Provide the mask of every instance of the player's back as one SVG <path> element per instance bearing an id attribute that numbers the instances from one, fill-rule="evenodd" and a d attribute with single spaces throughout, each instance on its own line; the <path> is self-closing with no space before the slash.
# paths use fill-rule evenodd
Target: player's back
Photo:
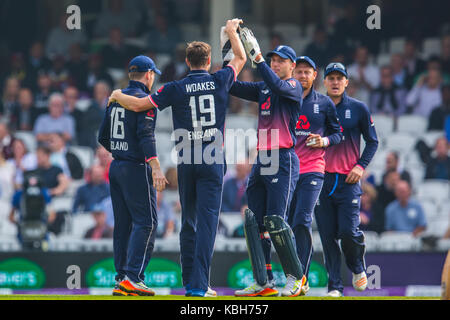
<path id="1" fill-rule="evenodd" d="M 142 163 L 146 161 L 139 136 L 139 132 L 145 130 L 150 130 L 153 134 L 156 118 L 156 110 L 151 110 L 144 112 L 146 114 L 137 113 L 124 109 L 119 103 L 113 103 L 107 109 L 104 120 L 109 124 L 109 133 L 108 131 L 110 151 L 114 159 L 119 160 L 127 160 Z M 132 95 L 138 97 L 145 97 L 149 92 L 148 88 L 142 83 L 135 81 L 130 81 L 130 85 L 121 91 L 128 95 Z M 154 144 L 154 135 L 146 134 L 152 141 Z"/>
<path id="2" fill-rule="evenodd" d="M 172 107 L 173 121 L 174 130 L 182 129 L 187 131 L 188 139 L 192 141 L 202 140 L 204 143 L 208 143 L 219 131 L 223 134 L 225 122 L 226 111 L 229 99 L 228 93 L 236 77 L 234 69 L 230 66 L 220 70 L 214 74 L 210 74 L 204 70 L 193 70 L 183 79 L 166 84 L 150 97 L 153 104 L 157 106 L 160 110 L 170 106 Z"/>

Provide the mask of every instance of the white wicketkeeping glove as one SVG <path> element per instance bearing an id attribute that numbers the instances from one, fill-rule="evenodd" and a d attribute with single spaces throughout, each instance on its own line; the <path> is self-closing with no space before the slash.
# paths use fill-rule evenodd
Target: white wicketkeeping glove
<path id="1" fill-rule="evenodd" d="M 220 43 L 222 54 L 223 61 L 224 67 L 230 61 L 234 58 L 234 55 L 229 38 L 226 32 L 225 31 L 225 27 L 223 26 L 221 27 L 220 36 Z"/>
<path id="2" fill-rule="evenodd" d="M 248 56 L 252 62 L 252 66 L 255 67 L 255 63 L 259 63 L 264 61 L 264 58 L 260 57 L 262 58 L 257 62 L 255 60 L 258 55 L 261 54 L 261 51 L 257 40 L 253 34 L 251 30 L 246 27 L 239 28 L 240 32 L 240 37 L 243 44 L 245 50 Z"/>

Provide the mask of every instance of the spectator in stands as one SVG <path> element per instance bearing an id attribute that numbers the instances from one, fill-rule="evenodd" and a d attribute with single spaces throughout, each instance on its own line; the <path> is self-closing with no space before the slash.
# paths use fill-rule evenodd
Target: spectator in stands
<path id="1" fill-rule="evenodd" d="M 86 183 L 78 188 L 75 196 L 73 205 L 72 210 L 73 213 L 80 212 L 85 212 L 92 211 L 94 205 L 99 203 L 110 195 L 109 185 L 104 182 L 104 172 L 102 167 L 98 165 L 94 165 L 87 171 Z"/>
<path id="2" fill-rule="evenodd" d="M 380 85 L 376 89 L 371 92 L 369 106 L 372 114 L 383 114 L 396 116 L 400 116 L 406 112 L 406 100 L 407 90 L 404 88 L 394 83 L 393 71 L 391 67 L 387 65 L 380 67 L 380 74 L 381 78 Z"/>
<path id="3" fill-rule="evenodd" d="M 171 205 L 164 200 L 164 194 L 161 192 L 157 192 L 157 211 L 158 215 L 157 236 L 159 238 L 165 238 L 169 237 L 174 234 L 176 222 L 175 214 Z"/>
<path id="4" fill-rule="evenodd" d="M 180 31 L 175 24 L 169 23 L 165 17 L 161 15 L 156 15 L 155 20 L 154 27 L 150 29 L 148 40 L 148 47 L 154 52 L 160 54 L 171 54 L 174 50 L 177 44 L 182 40 L 180 37 Z"/>
<path id="5" fill-rule="evenodd" d="M 109 32 L 111 28 L 116 27 L 123 31 L 125 37 L 130 37 L 135 35 L 138 19 L 134 16 L 127 10 L 125 10 L 123 0 L 109 0 L 107 3 L 107 7 L 101 12 L 97 19 L 97 22 L 94 28 L 94 36 L 101 38 L 107 38 Z"/>
<path id="6" fill-rule="evenodd" d="M 239 212 L 242 206 L 246 204 L 245 192 L 247 185 L 247 180 L 251 169 L 251 165 L 247 161 L 244 163 L 237 163 L 235 166 L 235 175 L 227 180 L 224 184 L 223 188 L 222 199 L 222 212 Z"/>
<path id="7" fill-rule="evenodd" d="M 444 124 L 446 119 L 450 114 L 450 84 L 444 84 L 441 88 L 442 104 L 433 109 L 429 117 L 428 122 L 428 131 L 437 130 L 441 131 L 444 130 Z"/>
<path id="8" fill-rule="evenodd" d="M 49 99 L 49 113 L 41 115 L 37 118 L 34 128 L 34 133 L 38 142 L 47 142 L 49 138 L 51 133 L 57 132 L 61 132 L 66 142 L 70 142 L 75 136 L 75 123 L 73 117 L 64 113 L 64 98 L 62 94 L 58 93 L 53 93 Z"/>
<path id="9" fill-rule="evenodd" d="M 34 127 L 35 122 L 37 118 L 40 114 L 38 109 L 34 105 L 33 95 L 32 91 L 28 88 L 22 88 L 19 92 L 18 104 L 14 111 L 11 121 L 10 125 L 13 130 L 28 131 L 32 131 Z"/>
<path id="10" fill-rule="evenodd" d="M 399 53 L 395 53 L 391 55 L 390 66 L 392 70 L 393 79 L 395 84 L 400 87 L 405 87 L 406 74 L 406 70 L 403 55 Z"/>
<path id="11" fill-rule="evenodd" d="M 285 42 L 283 37 L 280 33 L 274 32 L 270 34 L 270 50 L 273 50 L 280 45 L 281 45 Z"/>
<path id="12" fill-rule="evenodd" d="M 79 98 L 79 90 L 74 86 L 68 86 L 64 89 L 63 93 L 64 103 L 64 112 L 69 115 L 74 119 L 76 128 L 76 135 L 78 138 L 79 128 L 80 122 L 82 121 L 81 116 L 81 112 L 76 106 L 77 103 Z"/>
<path id="13" fill-rule="evenodd" d="M 48 72 L 49 75 L 52 82 L 52 87 L 54 91 L 62 92 L 69 84 L 70 78 L 69 71 L 66 66 L 65 56 L 59 55 L 55 55 L 52 60 L 52 65 Z"/>
<path id="14" fill-rule="evenodd" d="M 49 137 L 49 146 L 52 152 L 50 159 L 51 164 L 55 166 L 60 167 L 65 175 L 70 178 L 75 180 L 79 180 L 83 178 L 84 171 L 81 162 L 77 156 L 66 147 L 66 143 L 61 133 L 52 133 Z"/>
<path id="15" fill-rule="evenodd" d="M 72 44 L 77 43 L 84 45 L 87 40 L 85 36 L 82 28 L 79 30 L 71 30 L 67 28 L 66 23 L 68 15 L 64 14 L 59 18 L 59 24 L 50 30 L 46 42 L 46 47 L 45 49 L 46 55 L 49 59 L 53 59 L 56 55 L 68 56 L 69 52 L 69 49 Z"/>
<path id="16" fill-rule="evenodd" d="M 23 173 L 26 171 L 33 170 L 37 168 L 37 158 L 35 153 L 29 153 L 23 140 L 16 138 L 12 144 L 13 157 L 7 161 L 14 167 L 14 179 L 13 177 L 14 189 L 16 190 L 20 189 L 23 183 Z"/>
<path id="17" fill-rule="evenodd" d="M 366 97 L 367 97 L 365 101 L 368 101 L 369 94 L 373 89 L 377 88 L 380 82 L 380 74 L 379 70 L 377 66 L 369 62 L 369 52 L 367 46 L 360 46 L 356 48 L 354 56 L 354 63 L 348 67 L 348 75 L 356 81 L 364 92 Z"/>
<path id="18" fill-rule="evenodd" d="M 121 70 L 125 69 L 130 59 L 137 54 L 138 49 L 130 45 L 124 44 L 123 36 L 121 30 L 117 27 L 113 27 L 109 32 L 109 41 L 106 45 L 102 47 L 101 52 L 105 66 L 109 68 L 116 68 Z"/>
<path id="19" fill-rule="evenodd" d="M 441 137 L 436 140 L 434 149 L 435 155 L 430 158 L 426 165 L 425 175 L 424 179 L 435 179 L 450 180 L 450 158 L 448 154 L 449 148 L 449 143 L 445 137 Z"/>
<path id="20" fill-rule="evenodd" d="M 372 230 L 371 225 L 371 221 L 373 217 L 373 205 L 377 197 L 377 193 L 375 187 L 368 183 L 362 183 L 361 186 L 363 192 L 361 196 L 360 222 L 359 228 L 362 230 Z"/>
<path id="21" fill-rule="evenodd" d="M 111 90 L 107 82 L 103 81 L 100 81 L 95 84 L 93 94 L 93 98 L 87 109 L 79 113 L 79 121 L 77 124 L 78 127 L 77 138 L 78 145 L 89 147 L 94 151 L 97 146 L 97 133 L 104 114 L 107 103 Z"/>
<path id="22" fill-rule="evenodd" d="M 404 52 L 404 59 L 406 76 L 405 79 L 405 85 L 409 90 L 413 87 L 415 80 L 416 76 L 425 70 L 426 66 L 425 61 L 420 58 L 418 54 L 418 47 L 419 45 L 417 41 L 411 38 L 410 38 L 405 41 Z"/>
<path id="23" fill-rule="evenodd" d="M 13 136 L 11 136 L 10 131 L 8 126 L 4 121 L 0 121 L 0 153 L 2 154 L 2 158 L 6 160 L 7 160 L 13 157 L 13 145 L 12 147 L 14 140 L 15 140 Z"/>
<path id="24" fill-rule="evenodd" d="M 48 70 L 51 65 L 51 61 L 45 56 L 44 45 L 41 41 L 34 41 L 30 47 L 29 54 L 26 62 L 27 76 L 24 84 L 29 87 L 33 90 L 37 89 L 37 78 L 40 70 Z"/>
<path id="25" fill-rule="evenodd" d="M 17 105 L 18 100 L 18 96 L 20 88 L 20 83 L 18 79 L 14 77 L 9 77 L 5 82 L 2 98 L 0 102 L 0 115 L 4 117 L 9 123 L 10 118 L 14 111 Z"/>
<path id="26" fill-rule="evenodd" d="M 103 146 L 99 145 L 96 149 L 94 161 L 94 164 L 97 165 L 101 166 L 103 170 L 103 178 L 106 183 L 109 183 L 109 170 L 111 163 L 113 159 L 111 153 L 106 150 Z"/>
<path id="27" fill-rule="evenodd" d="M 442 37 L 441 42 L 441 53 L 442 69 L 444 73 L 449 74 L 450 74 L 450 34 L 446 34 Z"/>
<path id="28" fill-rule="evenodd" d="M 389 172 L 394 171 L 399 173 L 400 175 L 400 179 L 406 181 L 411 184 L 411 177 L 410 173 L 406 170 L 400 170 L 399 165 L 399 156 L 398 152 L 394 151 L 391 151 L 387 154 L 386 159 L 385 166 L 385 170 L 382 177 L 384 178 Z"/>
<path id="29" fill-rule="evenodd" d="M 172 58 L 168 64 L 164 68 L 160 77 L 160 83 L 166 83 L 174 80 L 178 80 L 185 77 L 189 71 L 185 61 L 185 51 L 186 45 L 183 43 L 179 43 L 176 47 L 175 51 Z"/>
<path id="30" fill-rule="evenodd" d="M 69 72 L 71 85 L 75 87 L 80 91 L 83 92 L 87 91 L 87 86 L 86 88 L 87 82 L 88 64 L 87 59 L 84 53 L 81 45 L 77 43 L 70 45 L 69 52 L 69 58 L 66 64 L 67 69 Z"/>
<path id="31" fill-rule="evenodd" d="M 314 60 L 319 68 L 324 68 L 329 61 L 331 55 L 329 41 L 327 33 L 323 26 L 317 26 L 314 32 L 312 42 L 307 45 L 304 55 L 311 57 L 314 57 Z"/>
<path id="32" fill-rule="evenodd" d="M 50 196 L 55 197 L 64 195 L 70 183 L 70 179 L 64 174 L 61 168 L 52 165 L 50 161 L 51 151 L 47 146 L 42 145 L 37 148 L 36 152 L 37 164 L 37 168 L 33 170 L 33 174 L 39 175 L 42 181 L 44 187 L 48 189 Z M 28 171 L 24 173 L 25 175 Z"/>
<path id="33" fill-rule="evenodd" d="M 35 107 L 39 110 L 39 114 L 43 114 L 47 112 L 48 108 L 49 98 L 52 93 L 52 84 L 51 79 L 48 73 L 49 72 L 45 70 L 41 70 L 38 72 L 37 83 L 37 89 L 34 95 L 35 97 Z"/>
<path id="34" fill-rule="evenodd" d="M 440 70 L 436 69 L 431 69 L 425 74 L 420 76 L 417 82 L 408 94 L 406 98 L 406 104 L 412 108 L 414 114 L 420 115 L 428 118 L 431 112 L 434 108 L 442 103 L 441 86 L 443 82 L 442 77 Z"/>
<path id="35" fill-rule="evenodd" d="M 104 81 L 108 83 L 109 87 L 114 87 L 114 82 L 112 78 L 108 73 L 103 63 L 103 59 L 101 55 L 97 54 L 90 54 L 88 62 L 88 71 L 86 79 L 86 83 L 85 86 L 87 91 L 93 96 L 93 90 L 96 84 L 100 81 Z"/>
<path id="36" fill-rule="evenodd" d="M 395 200 L 395 194 L 394 192 L 397 182 L 401 180 L 399 172 L 395 171 L 391 171 L 384 175 L 382 183 L 376 187 L 377 199 L 373 206 L 373 215 L 370 224 L 370 229 L 379 233 L 384 232 L 385 220 L 385 209 L 391 202 Z"/>
<path id="37" fill-rule="evenodd" d="M 17 79 L 22 85 L 24 81 L 25 81 L 27 76 L 27 72 L 24 58 L 22 52 L 17 52 L 19 53 L 13 53 L 10 58 L 9 71 L 9 72 L 6 77 L 12 77 Z"/>
<path id="38" fill-rule="evenodd" d="M 92 209 L 91 214 L 96 224 L 91 228 L 87 230 L 84 236 L 84 239 L 98 239 L 113 238 L 113 228 L 107 224 L 107 216 L 105 210 L 99 202 Z"/>
<path id="39" fill-rule="evenodd" d="M 396 185 L 395 192 L 396 200 L 387 206 L 385 213 L 386 217 L 385 226 L 385 231 L 409 232 L 416 237 L 426 229 L 426 221 L 423 209 L 420 203 L 415 200 L 411 199 L 411 186 L 405 181 L 400 180 Z"/>

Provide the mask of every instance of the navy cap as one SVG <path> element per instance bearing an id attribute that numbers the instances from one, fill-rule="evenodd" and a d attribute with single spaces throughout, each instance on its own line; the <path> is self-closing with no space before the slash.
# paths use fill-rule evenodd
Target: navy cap
<path id="1" fill-rule="evenodd" d="M 297 57 L 296 62 L 297 64 L 301 62 L 305 62 L 309 64 L 314 70 L 318 70 L 317 69 L 316 65 L 312 59 L 307 56 L 299 56 L 301 57 Z"/>
<path id="2" fill-rule="evenodd" d="M 158 74 L 159 75 L 161 75 L 161 70 L 157 69 L 155 64 L 153 60 L 152 59 L 148 57 L 143 55 L 139 55 L 132 59 L 129 64 L 128 69 L 129 72 L 146 72 L 150 70 L 151 70 Z"/>
<path id="3" fill-rule="evenodd" d="M 271 57 L 274 54 L 276 54 L 285 59 L 289 59 L 294 62 L 296 61 L 296 54 L 294 50 L 290 47 L 285 45 L 280 45 L 273 50 L 268 53 L 267 52 L 267 57 Z"/>
<path id="4" fill-rule="evenodd" d="M 346 68 L 342 63 L 337 62 L 333 62 L 329 64 L 328 64 L 326 68 L 325 67 L 324 78 L 330 73 L 335 71 L 339 72 L 345 76 L 347 79 L 348 77 L 348 76 Z"/>

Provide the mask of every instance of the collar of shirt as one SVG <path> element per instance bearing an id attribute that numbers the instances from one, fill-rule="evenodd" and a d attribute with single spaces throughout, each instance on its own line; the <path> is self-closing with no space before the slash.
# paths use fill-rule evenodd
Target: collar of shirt
<path id="1" fill-rule="evenodd" d="M 144 83 L 138 81 L 130 80 L 129 83 L 129 87 L 132 88 L 138 88 L 142 90 L 149 95 L 150 91 L 147 86 L 143 84 Z"/>
<path id="2" fill-rule="evenodd" d="M 343 93 L 341 101 L 336 105 L 336 108 L 340 107 L 338 106 L 346 105 L 348 101 L 348 97 L 346 91 L 343 92 L 345 93 Z"/>
<path id="3" fill-rule="evenodd" d="M 305 99 L 304 97 L 303 102 L 306 102 L 310 100 L 308 99 L 312 99 L 314 96 L 315 98 L 316 92 L 314 89 L 314 86 L 312 86 L 310 91 L 306 97 L 305 95 Z"/>
<path id="4" fill-rule="evenodd" d="M 209 74 L 208 71 L 204 70 L 190 70 L 188 74 L 188 76 L 195 75 L 202 75 Z"/>

